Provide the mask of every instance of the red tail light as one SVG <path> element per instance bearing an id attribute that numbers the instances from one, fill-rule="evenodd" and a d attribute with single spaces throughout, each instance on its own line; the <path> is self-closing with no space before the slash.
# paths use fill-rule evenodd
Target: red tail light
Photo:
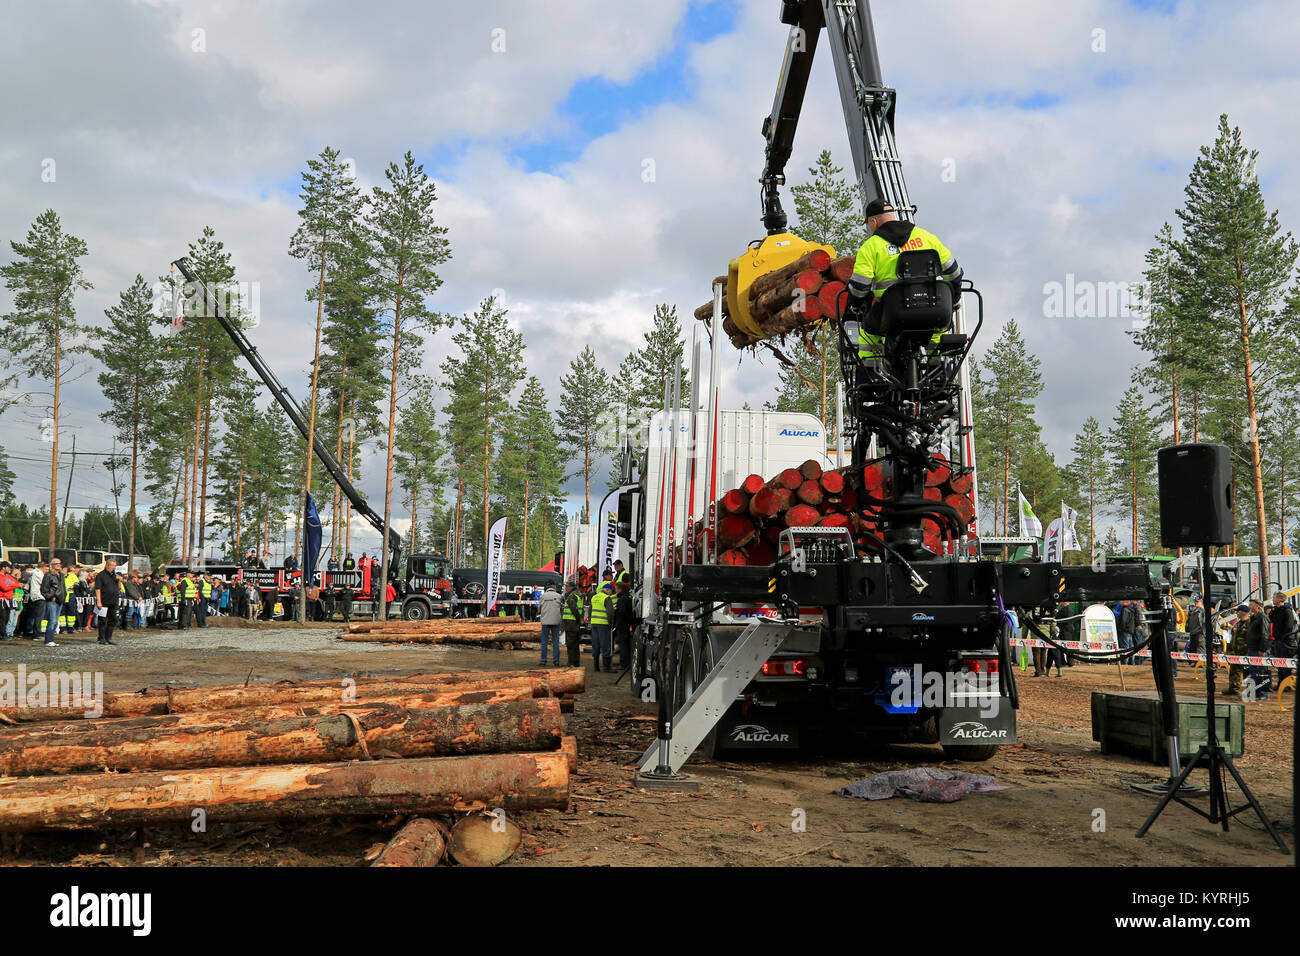
<path id="1" fill-rule="evenodd" d="M 968 669 L 972 673 L 982 673 L 990 674 L 999 672 L 999 666 L 998 659 L 976 659 L 968 660 L 964 662 Z"/>
<path id="2" fill-rule="evenodd" d="M 765 676 L 805 676 L 805 660 L 769 660 L 763 665 L 761 673 Z"/>

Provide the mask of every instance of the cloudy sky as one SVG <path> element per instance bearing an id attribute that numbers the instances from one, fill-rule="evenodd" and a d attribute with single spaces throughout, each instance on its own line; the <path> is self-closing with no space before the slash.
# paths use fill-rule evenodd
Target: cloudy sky
<path id="1" fill-rule="evenodd" d="M 303 300 L 307 269 L 287 253 L 304 162 L 329 144 L 354 160 L 362 186 L 382 182 L 384 166 L 410 148 L 436 181 L 453 254 L 431 308 L 462 314 L 497 289 L 526 340 L 525 362 L 554 393 L 567 362 L 588 343 L 612 371 L 648 328 L 655 303 L 670 302 L 685 316 L 709 297 L 709 281 L 760 232 L 757 179 L 762 163 L 761 121 L 770 108 L 786 35 L 777 0 L 659 0 L 650 4 L 594 0 L 438 2 L 17 2 L 6 5 L 0 62 L 0 263 L 40 212 L 52 207 L 91 250 L 83 265 L 94 289 L 77 300 L 80 320 L 95 324 L 138 271 L 152 279 L 210 224 L 231 251 L 242 280 L 260 283 L 261 322 L 251 336 L 295 394 L 303 397 L 316 311 Z M 885 82 L 899 90 L 898 139 L 919 221 L 945 239 L 986 296 L 985 346 L 1013 316 L 1046 370 L 1038 418 L 1060 460 L 1087 414 L 1108 423 L 1137 357 L 1125 317 L 1053 318 L 1044 315 L 1045 283 L 1139 281 L 1151 237 L 1178 206 L 1190 167 L 1224 111 L 1257 150 L 1266 199 L 1290 229 L 1300 216 L 1300 181 L 1287 156 L 1300 139 L 1296 109 L 1300 22 L 1291 3 L 1140 0 L 912 0 L 878 1 L 874 11 Z M 814 70 L 789 172 L 796 183 L 823 147 L 848 166 L 848 144 L 826 47 Z M 33 416 L 10 407 L 3 433 L 21 498 L 38 504 L 48 493 L 48 451 Z M 94 453 L 110 450 L 93 371 L 67 389 L 65 438 Z M 774 363 L 729 355 L 724 363 L 726 403 L 760 407 L 776 388 Z M 71 504 L 111 503 L 108 474 L 79 458 Z M 362 491 L 382 506 L 382 463 L 371 466 Z M 436 370 L 447 342 L 432 340 L 424 367 Z M 0 288 L 0 312 L 11 311 L 12 297 Z"/>

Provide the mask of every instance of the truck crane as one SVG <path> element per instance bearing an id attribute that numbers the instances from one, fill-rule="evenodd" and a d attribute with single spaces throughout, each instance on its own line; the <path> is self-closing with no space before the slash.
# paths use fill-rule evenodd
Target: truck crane
<path id="1" fill-rule="evenodd" d="M 984 559 L 955 507 L 924 496 L 926 475 L 939 461 L 968 480 L 974 502 L 974 458 L 966 359 L 983 320 L 982 296 L 967 279 L 956 290 L 940 278 L 936 254 L 901 254 L 898 283 L 881 297 L 885 353 L 877 369 L 859 362 L 856 324 L 839 322 L 845 437 L 852 441 L 845 476 L 870 529 L 866 556 L 859 555 L 849 529 L 824 527 L 784 527 L 771 566 L 723 566 L 708 559 L 717 531 L 715 502 L 725 476 L 796 466 L 809 455 L 807 447 L 781 447 L 778 435 L 825 436 L 822 423 L 751 422 L 752 413 L 719 412 L 719 346 L 724 297 L 731 320 L 752 334 L 747 289 L 756 277 L 794 261 L 816 246 L 789 232 L 780 194 L 820 34 L 826 31 L 862 202 L 882 199 L 907 219 L 914 213 L 893 134 L 897 93 L 884 85 L 868 0 L 783 0 L 780 20 L 790 27 L 775 100 L 761 127 L 766 146 L 761 178 L 761 220 L 767 235 L 730 263 L 726 284 L 715 279 L 708 409 L 665 407 L 649 425 L 639 476 L 620 488 L 619 529 L 633 549 L 640 618 L 632 664 L 634 692 L 652 691 L 660 706 L 657 738 L 638 763 L 640 781 L 671 780 L 692 752 L 795 746 L 814 731 L 848 729 L 939 742 L 953 759 L 987 760 L 1001 744 L 1014 743 L 1017 697 L 1011 665 L 1011 609 L 1036 633 L 1065 601 L 1146 600 L 1156 616 L 1169 610 L 1142 567 L 1065 567 L 1059 562 L 1012 562 Z M 691 528 L 698 518 L 706 524 L 702 563 L 684 546 L 680 565 L 657 556 L 674 554 L 677 528 Z M 947 536 L 942 554 L 926 546 L 921 524 L 933 521 Z M 678 456 L 684 421 L 705 443 Z M 967 335 L 963 302 L 969 296 L 979 310 L 975 330 Z M 884 487 L 868 489 L 862 476 L 869 466 L 884 473 Z M 694 463 L 703 460 L 703 495 L 695 496 Z"/>
<path id="2" fill-rule="evenodd" d="M 390 525 L 387 529 L 388 566 L 398 592 L 403 618 L 416 620 L 438 615 L 450 616 L 451 566 L 447 557 L 435 554 L 411 554 L 404 569 L 402 538 Z M 202 315 L 214 319 L 231 339 L 306 441 L 309 434 L 308 422 L 302 408 L 279 380 L 238 323 L 223 313 L 218 296 L 210 296 L 207 286 L 198 280 L 187 258 L 183 257 L 171 263 L 193 292 L 202 296 Z M 384 538 L 386 530 L 382 516 L 373 509 L 348 478 L 346 472 L 318 435 L 313 435 L 312 444 L 315 455 L 356 511 Z M 370 567 L 349 571 L 325 572 L 323 583 L 327 590 L 349 589 L 358 596 L 354 610 L 359 614 L 369 613 L 377 606 L 382 607 L 383 584 L 372 578 Z"/>

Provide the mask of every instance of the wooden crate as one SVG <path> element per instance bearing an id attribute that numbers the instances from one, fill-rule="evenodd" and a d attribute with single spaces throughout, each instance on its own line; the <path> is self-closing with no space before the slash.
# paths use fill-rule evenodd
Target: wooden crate
<path id="1" fill-rule="evenodd" d="M 1168 765 L 1167 743 L 1160 714 L 1160 703 L 1156 691 L 1093 692 L 1091 698 L 1093 740 L 1100 742 L 1102 753 L 1125 752 L 1149 759 L 1153 764 Z M 1190 758 L 1207 739 L 1206 703 L 1204 697 L 1178 696 L 1177 701 L 1179 750 L 1183 759 Z M 1240 701 L 1220 700 L 1215 703 L 1216 732 L 1219 742 L 1231 756 L 1240 756 L 1244 751 L 1244 706 Z"/>

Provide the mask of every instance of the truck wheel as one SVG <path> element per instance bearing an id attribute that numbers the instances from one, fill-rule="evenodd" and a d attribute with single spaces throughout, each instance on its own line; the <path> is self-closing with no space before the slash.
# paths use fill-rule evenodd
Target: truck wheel
<path id="1" fill-rule="evenodd" d="M 639 627 L 633 631 L 632 639 L 631 654 L 630 686 L 633 697 L 640 699 L 643 689 L 643 681 L 648 676 L 646 664 L 646 646 Z"/>
<path id="2" fill-rule="evenodd" d="M 998 744 L 972 745 L 960 745 L 944 744 L 943 749 L 946 759 L 957 760 L 969 762 L 981 762 L 986 761 L 993 757 L 999 748 Z"/>
<path id="3" fill-rule="evenodd" d="M 421 601 L 410 601 L 403 607 L 402 614 L 403 619 L 413 621 L 423 620 L 427 619 L 430 615 L 428 607 Z"/>
<path id="4" fill-rule="evenodd" d="M 719 735 L 716 723 L 699 746 L 699 751 L 706 759 L 722 759 L 725 750 L 719 745 Z M 713 647 L 706 635 L 702 640 L 702 658 L 701 679 L 713 670 L 716 663 L 713 658 Z"/>
<path id="5" fill-rule="evenodd" d="M 677 670 L 677 679 L 674 684 L 673 714 L 678 713 L 695 690 L 699 681 L 700 670 L 698 666 L 698 645 L 694 639 L 688 639 L 682 643 Z"/>

